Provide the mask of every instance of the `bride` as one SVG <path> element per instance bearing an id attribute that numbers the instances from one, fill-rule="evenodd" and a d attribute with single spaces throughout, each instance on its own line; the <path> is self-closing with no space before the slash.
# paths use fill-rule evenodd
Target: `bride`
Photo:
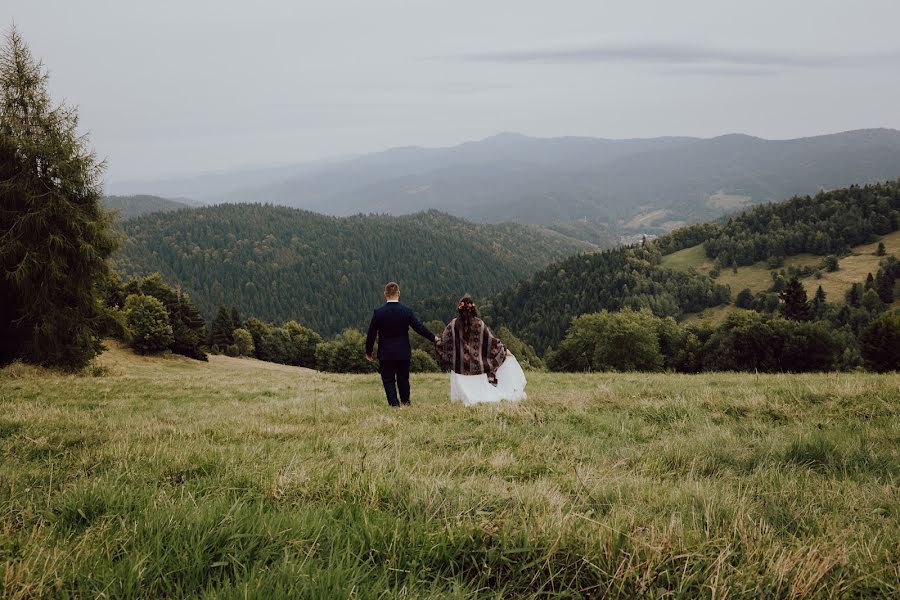
<path id="1" fill-rule="evenodd" d="M 461 401 L 466 405 L 487 402 L 498 402 L 502 400 L 523 400 L 527 397 L 524 390 L 526 383 L 524 372 L 513 355 L 480 318 L 475 302 L 470 296 L 464 295 L 458 303 L 458 316 L 449 323 L 437 343 L 437 350 L 443 366 L 450 370 L 451 401 Z"/>

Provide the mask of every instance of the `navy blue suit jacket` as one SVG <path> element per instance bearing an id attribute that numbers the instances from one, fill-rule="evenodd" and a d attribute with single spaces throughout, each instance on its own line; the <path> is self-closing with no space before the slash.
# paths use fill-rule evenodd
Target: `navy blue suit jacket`
<path id="1" fill-rule="evenodd" d="M 378 341 L 378 360 L 411 360 L 411 348 L 408 335 L 408 328 L 412 327 L 416 333 L 433 342 L 435 335 L 422 324 L 410 308 L 398 302 L 387 302 L 382 307 L 375 309 L 369 326 L 365 349 L 366 354 L 372 354 L 376 337 Z"/>

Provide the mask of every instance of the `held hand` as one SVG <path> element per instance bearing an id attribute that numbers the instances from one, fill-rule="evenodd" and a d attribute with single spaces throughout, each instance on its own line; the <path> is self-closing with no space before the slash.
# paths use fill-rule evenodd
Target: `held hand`
<path id="1" fill-rule="evenodd" d="M 513 356 L 512 352 L 508 349 L 506 351 L 506 356 Z"/>
<path id="2" fill-rule="evenodd" d="M 374 359 L 373 355 L 367 353 L 366 355 L 366 359 L 370 362 L 372 362 Z"/>
<path id="3" fill-rule="evenodd" d="M 440 337 L 436 336 L 434 336 L 434 343 L 436 344 L 440 342 Z"/>

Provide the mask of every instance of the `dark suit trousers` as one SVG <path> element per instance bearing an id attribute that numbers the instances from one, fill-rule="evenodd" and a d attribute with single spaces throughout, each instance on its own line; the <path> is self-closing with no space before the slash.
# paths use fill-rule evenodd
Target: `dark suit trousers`
<path id="1" fill-rule="evenodd" d="M 380 372 L 388 402 L 390 406 L 399 406 L 401 402 L 406 405 L 410 405 L 410 389 L 409 376 L 410 360 L 380 360 Z M 399 402 L 398 399 L 398 390 L 399 392 Z"/>

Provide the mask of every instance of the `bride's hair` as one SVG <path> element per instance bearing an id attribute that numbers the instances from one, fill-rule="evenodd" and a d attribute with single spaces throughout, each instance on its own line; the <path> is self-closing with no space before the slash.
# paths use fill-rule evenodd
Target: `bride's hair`
<path id="1" fill-rule="evenodd" d="M 462 335 L 463 340 L 467 338 L 470 332 L 471 326 L 474 321 L 481 316 L 473 299 L 469 294 L 465 294 L 458 302 L 458 316 L 456 320 L 456 325 L 457 333 Z"/>

